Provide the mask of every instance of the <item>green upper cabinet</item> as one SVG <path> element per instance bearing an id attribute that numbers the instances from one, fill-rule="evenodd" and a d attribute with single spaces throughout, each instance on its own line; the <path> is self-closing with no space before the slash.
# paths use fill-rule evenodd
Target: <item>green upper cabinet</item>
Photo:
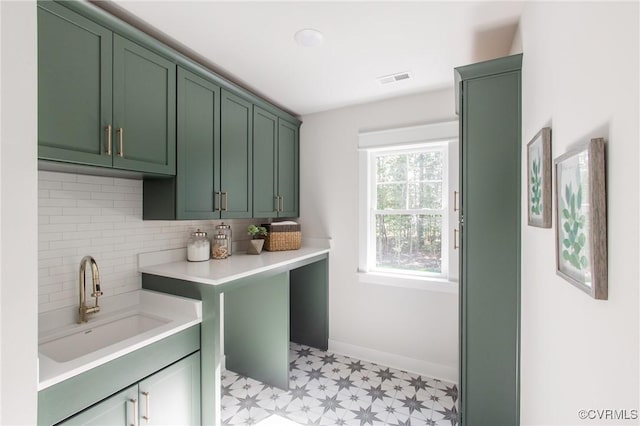
<path id="1" fill-rule="evenodd" d="M 112 32 L 72 11 L 53 2 L 41 2 L 38 8 L 38 158 L 101 166 L 111 166 L 113 160 L 107 153 L 108 144 L 106 127 L 112 123 Z"/>
<path id="2" fill-rule="evenodd" d="M 168 60 L 120 36 L 77 13 L 55 2 L 38 2 L 38 77 L 39 159 L 95 166 L 109 167 L 139 172 L 170 175 L 175 174 L 175 64 Z"/>
<path id="3" fill-rule="evenodd" d="M 220 88 L 209 81 L 179 67 L 178 72 L 178 148 L 176 186 L 176 219 L 216 219 L 221 216 L 216 206 L 218 189 L 214 187 L 216 174 L 219 170 L 220 130 Z"/>
<path id="4" fill-rule="evenodd" d="M 254 110 L 253 147 L 254 151 L 253 202 L 254 217 L 295 217 L 299 216 L 298 187 L 299 160 L 298 156 L 299 144 L 299 135 L 298 126 L 290 123 L 256 106 Z"/>
<path id="5" fill-rule="evenodd" d="M 273 114 L 269 113 L 258 107 L 254 107 L 253 122 L 254 122 L 253 135 L 253 207 L 254 217 L 265 218 L 277 217 L 278 210 L 277 167 L 278 118 Z"/>
<path id="6" fill-rule="evenodd" d="M 280 207 L 278 213 L 279 217 L 299 217 L 299 130 L 298 126 L 281 119 L 279 119 L 278 128 L 278 194 L 280 198 Z"/>
<path id="7" fill-rule="evenodd" d="M 222 90 L 221 108 L 220 169 L 219 180 L 214 187 L 220 188 L 217 205 L 221 211 L 221 218 L 251 218 L 253 213 L 252 206 L 252 144 L 252 123 L 253 119 L 252 108 L 252 103 L 225 90 Z"/>
<path id="8" fill-rule="evenodd" d="M 120 169 L 163 174 L 175 174 L 176 137 L 175 133 L 176 111 L 176 64 L 118 35 L 114 35 L 114 68 L 113 77 L 114 87 L 113 91 L 114 109 L 113 143 L 115 152 L 113 166 Z"/>

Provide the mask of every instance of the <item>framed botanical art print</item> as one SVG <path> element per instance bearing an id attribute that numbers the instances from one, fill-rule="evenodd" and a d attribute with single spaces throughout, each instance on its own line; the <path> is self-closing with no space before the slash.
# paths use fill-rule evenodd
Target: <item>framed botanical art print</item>
<path id="1" fill-rule="evenodd" d="M 551 194 L 551 128 L 545 127 L 539 131 L 536 135 L 527 145 L 527 174 L 528 224 L 531 226 L 546 228 L 551 228 L 552 220 Z"/>
<path id="2" fill-rule="evenodd" d="M 603 139 L 597 138 L 555 159 L 556 258 L 557 274 L 596 299 L 606 300 L 608 296 L 607 273 L 607 232 L 606 209 L 605 156 L 605 144 Z"/>

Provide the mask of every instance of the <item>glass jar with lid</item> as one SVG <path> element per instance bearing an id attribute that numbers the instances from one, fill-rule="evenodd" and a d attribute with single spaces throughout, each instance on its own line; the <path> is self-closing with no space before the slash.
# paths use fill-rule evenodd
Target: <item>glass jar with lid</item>
<path id="1" fill-rule="evenodd" d="M 211 248 L 211 257 L 214 259 L 224 259 L 228 257 L 230 252 L 229 247 L 229 241 L 226 234 L 222 232 L 218 232 L 213 238 Z"/>
<path id="2" fill-rule="evenodd" d="M 228 255 L 231 256 L 232 254 L 232 233 L 231 226 L 226 224 L 223 221 L 222 223 L 216 226 L 215 228 L 218 234 L 221 233 L 225 234 L 227 236 L 228 244 Z"/>
<path id="3" fill-rule="evenodd" d="M 194 262 L 201 261 L 205 261 L 209 260 L 210 245 L 210 241 L 207 237 L 207 233 L 198 229 L 192 233 L 187 243 L 187 260 Z"/>

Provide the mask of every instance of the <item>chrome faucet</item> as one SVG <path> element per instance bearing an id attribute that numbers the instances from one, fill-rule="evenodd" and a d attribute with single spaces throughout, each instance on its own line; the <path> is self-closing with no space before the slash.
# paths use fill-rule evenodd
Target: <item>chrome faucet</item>
<path id="1" fill-rule="evenodd" d="M 95 259 L 91 256 L 86 256 L 80 261 L 79 276 L 79 323 L 83 323 L 87 322 L 89 313 L 90 314 L 96 313 L 100 311 L 98 300 L 99 296 L 104 295 L 100 289 L 100 277 L 98 267 Z M 89 262 L 91 266 L 93 284 L 91 296 L 95 298 L 95 305 L 92 307 L 86 307 L 86 266 Z"/>

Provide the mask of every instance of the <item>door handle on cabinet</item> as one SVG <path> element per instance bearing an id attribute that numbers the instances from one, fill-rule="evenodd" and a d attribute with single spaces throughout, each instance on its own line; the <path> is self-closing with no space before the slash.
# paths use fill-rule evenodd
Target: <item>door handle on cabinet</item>
<path id="1" fill-rule="evenodd" d="M 124 157 L 123 146 L 123 127 L 122 129 L 121 127 L 117 129 L 118 139 L 119 148 L 117 149 L 119 150 L 117 154 L 120 157 Z"/>
<path id="2" fill-rule="evenodd" d="M 150 393 L 148 392 L 141 392 L 145 397 L 145 415 L 141 417 L 148 422 L 150 421 Z"/>
<path id="3" fill-rule="evenodd" d="M 459 211 L 458 203 L 458 199 L 459 193 L 458 191 L 454 191 L 453 209 L 454 212 Z"/>
<path id="4" fill-rule="evenodd" d="M 217 208 L 215 208 L 215 211 L 221 212 L 222 211 L 221 198 L 221 192 L 215 192 L 215 193 L 217 197 Z"/>
<path id="5" fill-rule="evenodd" d="M 459 247 L 458 243 L 457 245 L 459 232 L 458 229 L 454 229 L 454 234 L 453 243 L 454 247 L 453 245 L 454 250 L 457 250 Z"/>
<path id="6" fill-rule="evenodd" d="M 229 193 L 225 192 L 220 193 L 223 195 L 224 201 L 224 209 L 223 207 L 222 211 L 227 211 L 228 207 L 228 194 Z"/>
<path id="7" fill-rule="evenodd" d="M 112 154 L 112 126 L 108 124 L 105 128 L 106 132 L 107 146 L 106 151 L 106 155 L 111 156 Z"/>
<path id="8" fill-rule="evenodd" d="M 284 198 L 283 196 L 279 196 L 280 203 L 279 204 L 279 212 L 282 212 L 284 209 Z"/>
<path id="9" fill-rule="evenodd" d="M 138 426 L 138 400 L 136 399 L 131 399 L 129 400 L 133 405 L 133 422 L 131 426 Z"/>

